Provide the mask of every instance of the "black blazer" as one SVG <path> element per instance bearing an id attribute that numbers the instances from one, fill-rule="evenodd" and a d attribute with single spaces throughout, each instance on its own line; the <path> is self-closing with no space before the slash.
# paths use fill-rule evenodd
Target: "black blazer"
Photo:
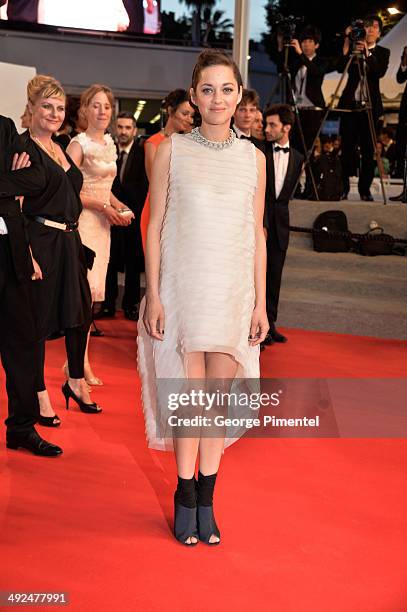
<path id="1" fill-rule="evenodd" d="M 36 23 L 38 19 L 38 8 L 39 0 L 8 0 L 7 15 L 9 20 L 25 21 L 32 22 Z"/>
<path id="2" fill-rule="evenodd" d="M 407 82 L 403 93 L 399 113 L 399 124 L 405 124 L 407 121 Z M 397 82 L 401 84 L 407 81 L 407 68 L 403 71 L 400 65 L 396 76 Z"/>
<path id="3" fill-rule="evenodd" d="M 307 70 L 307 76 L 305 92 L 308 99 L 312 102 L 314 106 L 321 107 L 325 107 L 325 102 L 322 91 L 322 85 L 325 74 L 328 69 L 328 64 L 326 60 L 317 55 L 313 60 L 309 60 L 304 54 L 299 55 L 294 49 L 290 48 L 288 58 L 288 66 L 290 71 L 293 89 L 298 94 L 295 85 L 295 79 L 299 70 L 302 66 L 306 66 Z M 281 72 L 284 62 L 284 52 L 279 52 L 276 57 L 277 69 Z"/>
<path id="4" fill-rule="evenodd" d="M 145 169 L 145 163 L 144 146 L 137 138 L 134 142 L 127 159 L 122 182 L 121 183 L 119 174 L 116 175 L 112 187 L 112 192 L 120 201 L 128 206 L 135 214 L 135 222 L 139 223 L 142 210 L 147 196 L 148 188 L 148 181 Z"/>
<path id="5" fill-rule="evenodd" d="M 17 132 L 14 124 L 11 119 L 0 116 L 0 216 L 4 218 L 8 231 L 10 248 L 14 268 L 18 281 L 29 281 L 33 270 L 23 216 L 20 209 L 20 203 L 14 196 L 22 195 L 21 180 L 29 171 L 32 177 L 38 172 L 35 163 L 29 169 L 11 172 L 11 162 L 13 154 L 21 149 Z M 28 183 L 33 185 L 28 177 Z"/>
<path id="6" fill-rule="evenodd" d="M 284 250 L 288 249 L 290 220 L 289 219 L 289 203 L 300 175 L 304 159 L 303 155 L 296 150 L 290 147 L 288 166 L 284 184 L 278 197 L 276 199 L 275 188 L 275 181 L 273 151 L 272 143 L 266 143 L 265 149 L 267 178 L 264 223 L 269 232 L 269 238 L 276 238 L 280 250 Z"/>
<path id="7" fill-rule="evenodd" d="M 385 74 L 388 67 L 390 55 L 390 50 L 377 44 L 372 51 L 370 56 L 366 59 L 367 79 L 372 105 L 372 109 L 373 119 L 376 121 L 384 112 L 380 90 L 380 80 Z M 349 67 L 348 80 L 338 103 L 338 108 L 350 109 L 354 107 L 355 99 L 355 93 L 360 80 L 358 65 L 354 59 Z M 349 54 L 341 57 L 337 65 L 337 72 L 343 72 L 349 59 Z"/>

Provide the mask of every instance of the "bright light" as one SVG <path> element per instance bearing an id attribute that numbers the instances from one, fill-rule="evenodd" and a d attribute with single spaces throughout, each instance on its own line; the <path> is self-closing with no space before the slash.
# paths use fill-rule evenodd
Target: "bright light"
<path id="1" fill-rule="evenodd" d="M 150 123 L 153 124 L 159 121 L 161 117 L 161 114 L 159 113 L 150 120 Z"/>
<path id="2" fill-rule="evenodd" d="M 137 122 L 147 102 L 144 100 L 139 100 L 137 104 L 136 111 L 135 109 L 134 115 L 133 115 L 136 121 Z"/>
<path id="3" fill-rule="evenodd" d="M 401 12 L 395 7 L 389 7 L 387 10 L 388 13 L 393 16 L 398 14 Z"/>

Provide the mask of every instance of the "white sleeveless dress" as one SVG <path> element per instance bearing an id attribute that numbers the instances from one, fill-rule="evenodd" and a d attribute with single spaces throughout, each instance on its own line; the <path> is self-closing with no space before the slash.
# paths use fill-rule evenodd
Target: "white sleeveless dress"
<path id="1" fill-rule="evenodd" d="M 112 184 L 117 172 L 116 160 L 117 156 L 116 148 L 113 140 L 109 134 L 105 134 L 104 138 L 105 144 L 103 145 L 90 139 L 85 133 L 80 133 L 72 139 L 72 142 L 79 142 L 83 152 L 83 161 L 80 167 L 84 180 L 81 195 L 92 197 L 104 203 L 109 203 Z M 95 251 L 96 255 L 92 269 L 88 271 L 88 278 L 93 302 L 103 301 L 105 296 L 105 283 L 110 254 L 110 224 L 104 214 L 95 210 L 83 208 L 79 221 L 79 231 L 83 244 Z"/>
<path id="2" fill-rule="evenodd" d="M 163 341 L 154 340 L 148 335 L 142 320 L 145 304 L 144 299 L 141 304 L 138 328 L 138 366 L 142 384 L 142 400 L 149 447 L 161 450 L 172 450 L 172 438 L 157 438 L 157 379 L 181 379 L 186 377 L 185 358 L 187 353 L 196 351 L 229 353 L 239 362 L 236 378 L 259 378 L 259 346 L 251 347 L 248 342 L 252 314 L 255 303 L 254 270 L 255 240 L 255 226 L 253 202 L 257 184 L 256 150 L 253 144 L 246 140 L 235 139 L 231 147 L 220 150 L 209 148 L 195 141 L 191 135 L 174 134 L 171 138 L 172 144 L 167 201 L 161 236 L 161 263 L 159 291 L 165 314 L 165 332 Z"/>

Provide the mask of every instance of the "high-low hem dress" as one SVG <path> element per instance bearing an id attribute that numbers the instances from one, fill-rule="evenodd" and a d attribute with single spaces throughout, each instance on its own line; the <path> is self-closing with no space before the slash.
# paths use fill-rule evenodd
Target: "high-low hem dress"
<path id="1" fill-rule="evenodd" d="M 186 379 L 185 363 L 189 352 L 218 352 L 230 354 L 239 363 L 235 379 L 259 379 L 259 346 L 250 346 L 248 341 L 252 314 L 255 304 L 254 267 L 255 251 L 255 224 L 253 204 L 257 183 L 256 149 L 249 141 L 235 139 L 231 147 L 218 150 L 203 145 L 193 139 L 192 135 L 173 134 L 171 138 L 171 151 L 167 199 L 161 234 L 161 259 L 159 292 L 165 315 L 164 341 L 155 340 L 148 335 L 142 320 L 146 300 L 141 303 L 138 330 L 138 367 L 142 385 L 142 401 L 149 448 L 161 450 L 173 450 L 172 437 L 157 437 L 157 381 L 161 379 Z M 233 443 L 234 439 L 225 439 L 225 446 Z"/>

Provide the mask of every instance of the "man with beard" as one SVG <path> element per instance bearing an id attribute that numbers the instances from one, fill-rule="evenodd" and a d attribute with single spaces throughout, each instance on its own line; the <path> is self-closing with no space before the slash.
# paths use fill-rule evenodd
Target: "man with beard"
<path id="1" fill-rule="evenodd" d="M 289 241 L 289 203 L 301 172 L 304 158 L 301 154 L 290 146 L 290 134 L 295 122 L 295 116 L 289 105 L 283 104 L 276 104 L 266 110 L 264 114 L 265 119 L 267 178 L 264 224 L 267 234 L 267 285 L 266 290 L 267 312 L 270 329 L 262 346 L 267 346 L 276 342 L 281 343 L 287 342 L 287 338 L 278 332 L 275 325 L 277 319 L 282 273 Z"/>

